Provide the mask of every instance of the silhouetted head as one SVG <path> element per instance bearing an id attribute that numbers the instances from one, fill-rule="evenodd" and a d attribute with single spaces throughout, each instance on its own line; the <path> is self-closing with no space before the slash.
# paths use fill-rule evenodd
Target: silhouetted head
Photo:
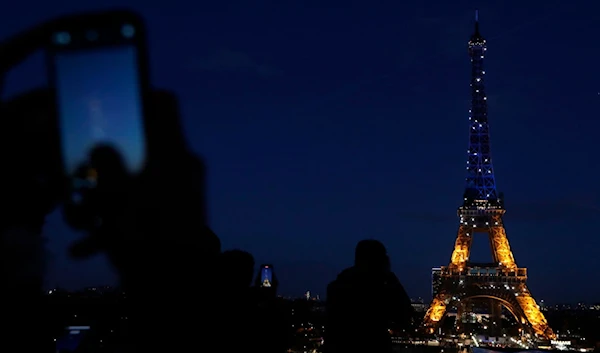
<path id="1" fill-rule="evenodd" d="M 214 233 L 210 227 L 205 226 L 204 231 L 204 246 L 207 254 L 216 256 L 221 253 L 221 243 L 219 237 Z"/>
<path id="2" fill-rule="evenodd" d="M 221 282 L 224 286 L 232 288 L 246 288 L 250 287 L 253 278 L 255 262 L 253 256 L 248 252 L 240 250 L 231 250 L 223 252 L 220 256 L 219 264 L 220 268 L 219 274 L 220 278 L 219 282 Z"/>
<path id="3" fill-rule="evenodd" d="M 363 269 L 382 271 L 389 269 L 389 260 L 385 246 L 379 241 L 371 239 L 363 240 L 358 243 L 355 250 L 355 267 Z"/>

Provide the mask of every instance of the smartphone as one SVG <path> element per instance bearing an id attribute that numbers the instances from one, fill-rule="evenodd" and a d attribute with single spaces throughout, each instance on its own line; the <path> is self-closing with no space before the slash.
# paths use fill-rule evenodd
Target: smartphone
<path id="1" fill-rule="evenodd" d="M 57 109 L 58 131 L 60 136 L 63 168 L 65 175 L 77 181 L 78 187 L 93 188 L 96 174 L 93 170 L 83 174 L 80 169 L 89 163 L 90 152 L 97 146 L 109 146 L 119 154 L 126 170 L 131 174 L 138 174 L 146 164 L 147 152 L 145 114 L 147 110 L 145 102 L 149 87 L 145 32 L 141 19 L 132 12 L 110 12 L 103 15 L 98 15 L 64 24 L 58 24 L 49 39 L 48 54 L 50 82 L 54 89 Z"/>
<path id="2" fill-rule="evenodd" d="M 273 285 L 273 269 L 272 265 L 261 265 L 259 274 L 260 278 L 259 283 L 260 283 L 260 287 L 272 287 Z"/>

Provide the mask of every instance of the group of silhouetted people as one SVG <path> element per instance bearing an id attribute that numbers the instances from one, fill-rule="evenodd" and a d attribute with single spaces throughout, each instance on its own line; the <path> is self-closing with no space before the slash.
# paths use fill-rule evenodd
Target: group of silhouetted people
<path id="1" fill-rule="evenodd" d="M 327 288 L 326 309 L 326 326 L 324 332 L 324 349 L 325 353 L 380 352 L 392 352 L 391 332 L 408 333 L 413 329 L 413 312 L 411 302 L 401 283 L 391 270 L 389 257 L 383 244 L 376 240 L 362 240 L 356 247 L 354 266 L 343 270 Z M 254 273 L 254 261 L 252 255 L 244 251 L 234 250 L 223 252 L 219 257 L 220 270 L 216 272 L 221 279 L 219 291 L 223 310 L 219 317 L 219 330 L 221 334 L 229 335 L 233 333 L 226 329 L 233 326 L 238 328 L 235 334 L 239 339 L 224 344 L 229 348 L 223 351 L 233 352 L 256 349 L 270 352 L 282 352 L 287 350 L 285 313 L 281 312 L 275 299 L 276 287 L 251 287 L 252 278 Z"/>
<path id="2" fill-rule="evenodd" d="M 401 283 L 391 270 L 389 257 L 383 244 L 376 240 L 362 240 L 356 247 L 354 266 L 345 269 L 328 285 L 326 303 L 326 323 L 323 348 L 326 353 L 392 352 L 391 332 L 408 334 L 413 328 L 413 311 L 411 302 Z M 251 253 L 239 250 L 231 250 L 219 254 L 214 273 L 219 278 L 214 282 L 217 287 L 213 290 L 218 293 L 215 334 L 223 343 L 219 345 L 223 352 L 259 351 L 274 352 L 285 352 L 289 347 L 289 324 L 276 299 L 277 281 L 273 287 L 261 287 L 258 280 L 256 286 L 252 286 L 255 264 Z"/>
<path id="3" fill-rule="evenodd" d="M 411 302 L 401 283 L 391 270 L 389 257 L 383 244 L 376 240 L 362 240 L 356 247 L 354 266 L 345 269 L 328 285 L 326 303 L 326 323 L 323 348 L 326 353 L 379 352 L 392 352 L 391 331 L 408 334 L 413 328 L 413 312 Z M 214 337 L 220 337 L 217 351 L 228 352 L 254 351 L 283 352 L 289 348 L 289 313 L 284 313 L 276 298 L 277 280 L 272 287 L 261 287 L 259 279 L 252 285 L 255 269 L 254 257 L 249 253 L 239 250 L 230 250 L 218 254 L 214 267 L 213 286 L 209 284 L 205 290 L 211 291 L 218 297 L 215 302 Z"/>

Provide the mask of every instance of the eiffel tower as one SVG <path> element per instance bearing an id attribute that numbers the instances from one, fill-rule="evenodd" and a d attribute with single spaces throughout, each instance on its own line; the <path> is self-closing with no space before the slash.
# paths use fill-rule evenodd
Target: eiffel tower
<path id="1" fill-rule="evenodd" d="M 463 203 L 458 209 L 460 221 L 457 237 L 449 265 L 441 268 L 441 286 L 431 303 L 425 315 L 422 328 L 428 333 L 435 333 L 439 328 L 449 308 L 457 308 L 457 319 L 455 329 L 460 333 L 464 333 L 463 314 L 473 309 L 474 303 L 488 303 L 490 310 L 490 324 L 496 327 L 490 327 L 491 335 L 499 335 L 500 330 L 502 307 L 506 308 L 517 320 L 522 334 L 541 339 L 550 339 L 556 337 L 526 286 L 527 274 L 526 268 L 519 268 L 516 263 L 508 241 L 502 219 L 505 212 L 502 195 L 497 193 L 491 155 L 486 96 L 485 92 L 483 62 L 486 50 L 486 41 L 480 34 L 478 16 L 476 12 L 475 30 L 468 43 L 468 49 L 472 64 L 471 81 L 472 100 L 470 114 L 470 127 L 466 185 Z M 493 262 L 485 264 L 471 263 L 469 259 L 473 236 L 477 233 L 483 233 L 489 237 Z"/>

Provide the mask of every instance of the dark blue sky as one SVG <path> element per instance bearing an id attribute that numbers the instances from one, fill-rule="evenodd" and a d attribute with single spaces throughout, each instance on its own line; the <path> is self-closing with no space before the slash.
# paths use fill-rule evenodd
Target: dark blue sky
<path id="1" fill-rule="evenodd" d="M 209 167 L 210 221 L 226 248 L 249 249 L 259 261 L 275 264 L 283 293 L 300 295 L 306 289 L 323 294 L 326 283 L 352 261 L 355 242 L 366 237 L 376 237 L 387 244 L 394 268 L 412 296 L 429 296 L 431 267 L 448 264 L 458 225 L 456 210 L 462 197 L 467 147 L 470 69 L 466 43 L 473 29 L 473 10 L 479 6 L 482 34 L 487 38 L 486 75 L 494 161 L 498 186 L 505 194 L 507 232 L 518 264 L 529 268 L 531 290 L 536 298 L 551 301 L 600 300 L 600 285 L 597 281 L 600 215 L 599 165 L 597 161 L 600 97 L 599 5 L 591 1 L 377 1 L 258 1 L 194 2 L 190 1 L 43 1 L 13 2 L 9 11 L 0 12 L 0 36 L 5 36 L 41 20 L 61 13 L 127 4 L 146 16 L 150 32 L 153 83 L 179 94 L 187 135 L 194 150 L 205 157 Z M 64 247 L 77 236 L 66 229 L 57 215 L 51 216 L 46 230 L 52 252 L 49 283 L 75 286 L 106 283 L 115 280 L 103 258 L 97 258 L 76 266 L 66 258 Z M 10 75 L 6 89 L 11 93 L 45 83 L 43 61 L 38 57 Z M 472 261 L 490 259 L 486 239 L 477 238 Z"/>

